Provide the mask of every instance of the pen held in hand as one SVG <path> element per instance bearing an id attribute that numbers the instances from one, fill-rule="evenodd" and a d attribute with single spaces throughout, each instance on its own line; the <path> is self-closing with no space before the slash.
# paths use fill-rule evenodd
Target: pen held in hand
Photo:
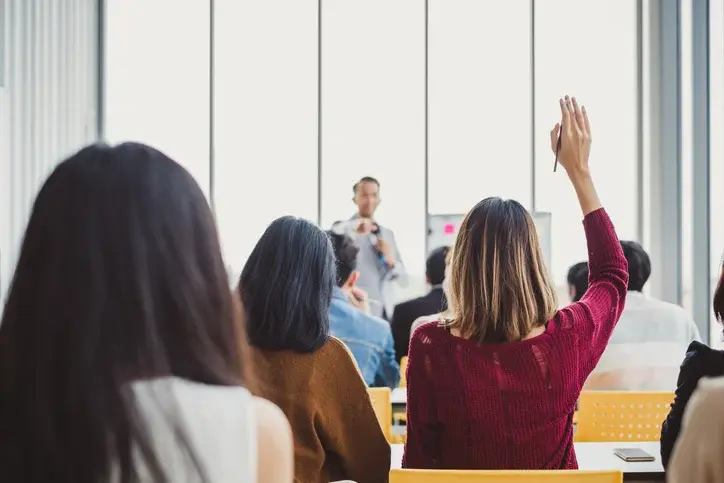
<path id="1" fill-rule="evenodd" d="M 559 151 L 561 146 L 562 132 L 563 132 L 562 127 L 561 127 L 558 138 L 556 147 L 555 160 L 554 167 L 553 171 L 556 172 L 558 163 L 558 159 Z"/>

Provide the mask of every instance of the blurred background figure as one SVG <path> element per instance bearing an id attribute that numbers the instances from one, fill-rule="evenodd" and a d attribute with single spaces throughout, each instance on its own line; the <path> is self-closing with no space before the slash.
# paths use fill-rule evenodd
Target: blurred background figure
<path id="1" fill-rule="evenodd" d="M 594 390 L 660 391 L 671 391 L 676 390 L 679 367 L 690 343 L 701 337 L 692 317 L 682 307 L 645 295 L 643 289 L 651 274 L 651 262 L 647 252 L 635 241 L 621 241 L 621 245 L 628 264 L 630 274 L 627 299 L 622 315 L 598 364 L 586 383 L 586 388 Z"/>
<path id="2" fill-rule="evenodd" d="M 379 181 L 372 177 L 362 177 L 353 187 L 353 200 L 358 210 L 348 222 L 335 223 L 333 230 L 337 233 L 344 233 L 352 237 L 359 248 L 357 260 L 357 270 L 360 274 L 356 284 L 368 294 L 371 301 L 370 308 L 373 315 L 386 319 L 391 318 L 394 308 L 394 290 L 391 284 L 394 280 L 404 286 L 407 282 L 407 277 L 393 231 L 389 228 L 381 226 L 374 218 L 377 208 L 381 202 Z"/>
<path id="3" fill-rule="evenodd" d="M 447 306 L 447 299 L 443 289 L 443 284 L 445 277 L 447 257 L 451 247 L 444 246 L 433 250 L 426 260 L 426 280 L 430 288 L 428 293 L 423 296 L 398 304 L 395 308 L 391 323 L 393 336 L 395 341 L 395 351 L 398 362 L 403 357 L 407 355 L 412 324 L 419 318 L 446 310 Z"/>
<path id="4" fill-rule="evenodd" d="M 568 269 L 567 279 L 569 290 L 569 294 L 571 302 L 576 302 L 580 300 L 588 288 L 588 263 L 584 261 L 575 264 Z"/>
<path id="5" fill-rule="evenodd" d="M 387 321 L 369 314 L 369 306 L 366 293 L 355 285 L 360 275 L 356 270 L 357 256 L 359 248 L 351 237 L 328 231 L 337 261 L 337 285 L 334 289 L 329 313 L 330 327 L 330 334 L 338 338 L 347 345 L 356 360 L 367 386 L 383 386 L 394 388 L 399 383 L 400 375 L 398 361 L 395 360 L 395 350 L 390 325 Z"/>

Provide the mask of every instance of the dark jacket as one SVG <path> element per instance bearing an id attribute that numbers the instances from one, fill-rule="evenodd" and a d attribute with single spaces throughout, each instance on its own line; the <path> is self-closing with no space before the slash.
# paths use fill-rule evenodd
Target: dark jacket
<path id="1" fill-rule="evenodd" d="M 409 344 L 411 327 L 415 320 L 420 317 L 434 314 L 446 310 L 447 306 L 446 298 L 441 286 L 436 286 L 425 295 L 399 304 L 395 307 L 391 323 L 392 332 L 394 340 L 396 357 L 399 362 L 403 356 L 407 356 Z"/>
<path id="2" fill-rule="evenodd" d="M 681 425 L 686 406 L 699 381 L 703 377 L 715 377 L 724 375 L 724 351 L 715 350 L 700 342 L 695 341 L 690 344 L 680 369 L 674 401 L 669 414 L 662 425 L 661 444 L 661 454 L 663 465 L 667 467 L 675 443 L 681 429 Z"/>

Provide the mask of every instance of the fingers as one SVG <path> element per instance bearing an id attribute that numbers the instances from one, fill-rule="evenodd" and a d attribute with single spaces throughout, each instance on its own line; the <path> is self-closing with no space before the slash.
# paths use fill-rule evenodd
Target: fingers
<path id="1" fill-rule="evenodd" d="M 584 121 L 584 128 L 589 139 L 591 138 L 591 131 L 590 124 L 585 106 L 582 106 L 581 109 Z"/>
<path id="2" fill-rule="evenodd" d="M 585 131 L 585 122 L 583 114 L 581 109 L 577 102 L 576 97 L 572 98 L 572 103 L 574 110 L 576 122 L 578 127 L 581 131 Z"/>
<path id="3" fill-rule="evenodd" d="M 561 116 L 562 118 L 561 126 L 564 131 L 570 130 L 570 112 L 567 105 L 567 101 L 568 97 L 566 95 L 566 100 L 560 99 Z"/>

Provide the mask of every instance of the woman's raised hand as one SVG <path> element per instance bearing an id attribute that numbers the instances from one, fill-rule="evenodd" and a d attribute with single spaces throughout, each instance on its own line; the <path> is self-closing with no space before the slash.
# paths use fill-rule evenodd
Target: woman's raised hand
<path id="1" fill-rule="evenodd" d="M 551 140 L 551 147 L 554 153 L 557 149 L 560 136 L 560 149 L 558 149 L 558 161 L 566 170 L 569 176 L 589 175 L 588 163 L 591 143 L 591 130 L 585 107 L 579 106 L 575 98 L 566 97 L 560 100 L 560 104 L 562 119 L 562 125 L 556 124 L 550 134 Z"/>
<path id="2" fill-rule="evenodd" d="M 557 124 L 551 132 L 551 147 L 555 154 L 560 137 L 560 149 L 558 149 L 558 160 L 565 169 L 575 190 L 584 216 L 600 208 L 601 204 L 591 178 L 588 164 L 591 144 L 591 134 L 590 125 L 585 108 L 579 106 L 575 98 L 571 99 L 567 95 L 560 103 L 562 118 L 562 125 Z"/>

